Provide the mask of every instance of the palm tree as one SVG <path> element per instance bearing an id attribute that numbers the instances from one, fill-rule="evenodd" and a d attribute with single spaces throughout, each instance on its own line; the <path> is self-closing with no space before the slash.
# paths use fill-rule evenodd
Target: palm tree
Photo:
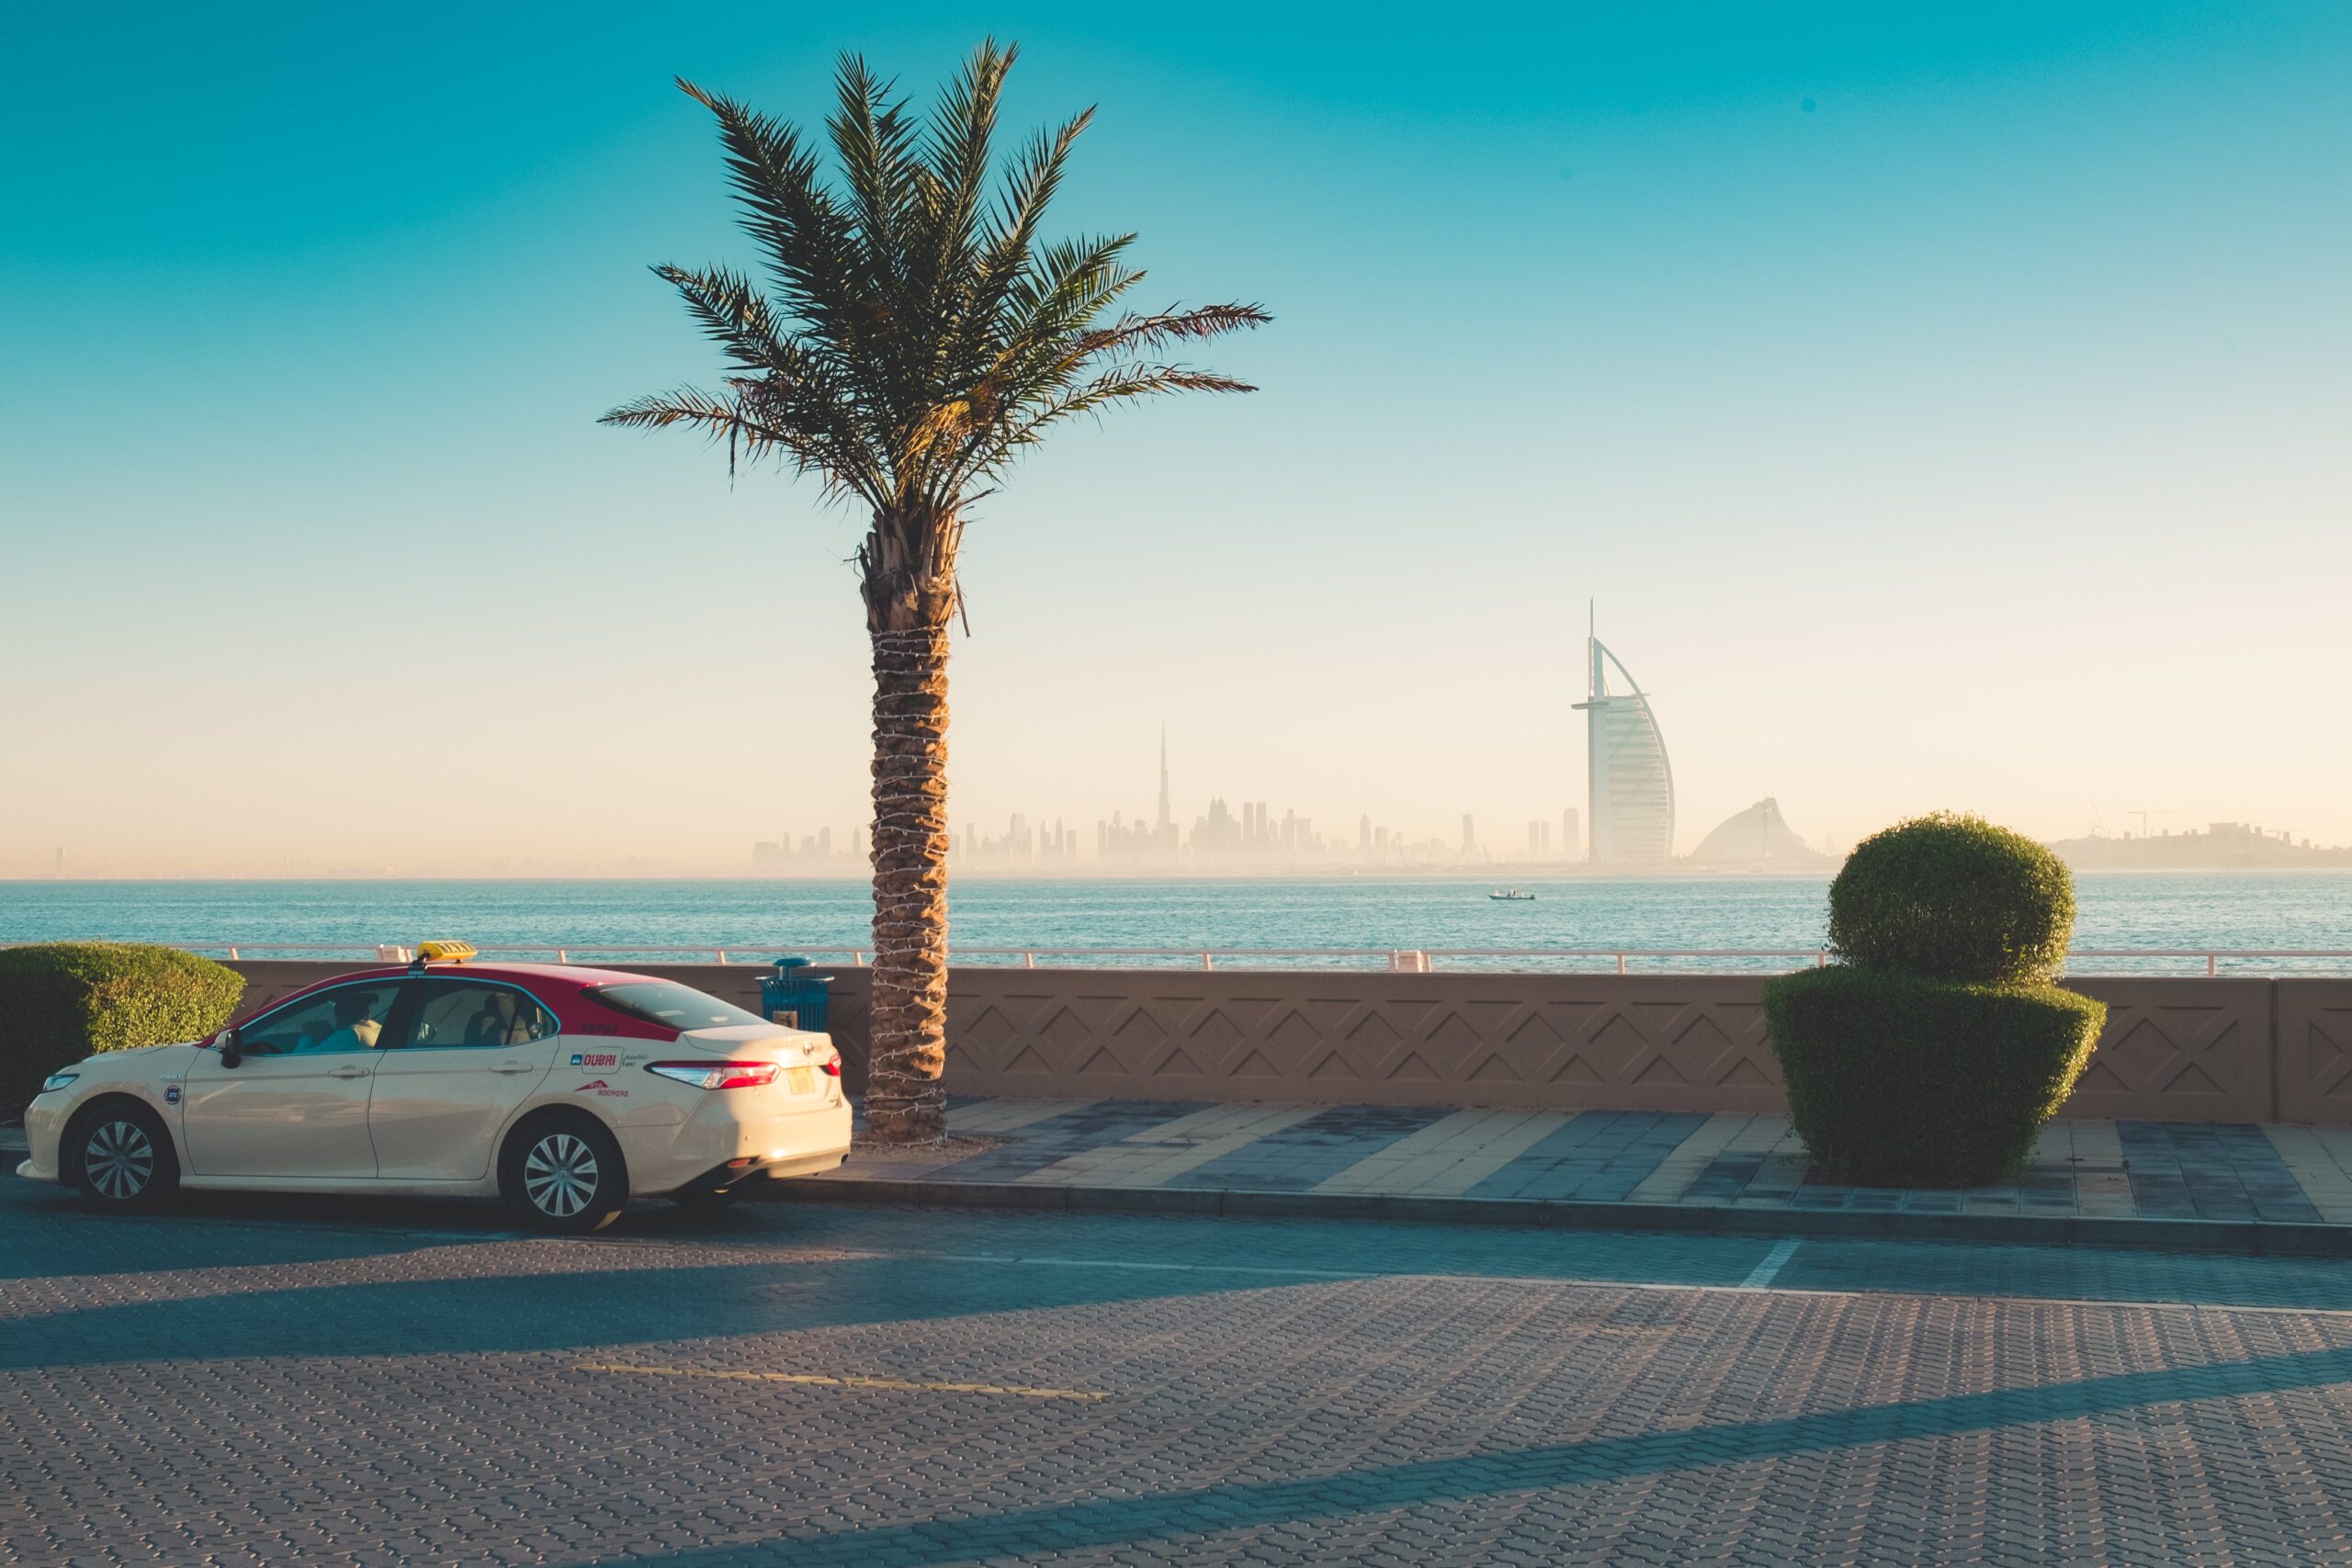
<path id="1" fill-rule="evenodd" d="M 657 265 L 728 363 L 720 390 L 684 388 L 614 409 L 603 423 L 656 428 L 683 423 L 727 444 L 729 463 L 774 457 L 871 513 L 856 558 L 875 674 L 872 862 L 875 889 L 867 1124 L 878 1141 L 921 1144 L 944 1138 L 946 960 L 946 673 L 949 624 L 959 615 L 958 556 L 970 513 L 1018 455 L 1058 425 L 1126 400 L 1175 391 L 1248 392 L 1247 383 L 1168 359 L 1182 344 L 1269 320 L 1255 305 L 1227 304 L 1146 314 L 1109 312 L 1146 275 L 1125 264 L 1132 233 L 1040 244 L 1038 229 L 1091 109 L 1028 142 L 991 189 L 992 141 L 1002 87 L 1017 51 L 988 41 L 976 51 L 923 123 L 854 55 L 838 64 L 838 106 L 827 125 L 840 175 L 831 183 L 800 130 L 681 79 L 678 85 L 716 115 L 742 220 L 768 273 L 766 292 L 734 270 Z"/>

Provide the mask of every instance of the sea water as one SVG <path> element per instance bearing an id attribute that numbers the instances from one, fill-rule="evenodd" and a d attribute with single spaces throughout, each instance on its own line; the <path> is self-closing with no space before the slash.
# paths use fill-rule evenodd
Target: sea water
<path id="1" fill-rule="evenodd" d="M 1826 939 L 1826 876 L 1575 876 L 1520 880 L 1532 900 L 1492 900 L 1496 881 L 1466 877 L 1060 878 L 961 877 L 952 887 L 951 941 L 975 961 L 1020 962 L 1019 953 L 983 955 L 976 950 L 1148 948 L 1184 953 L 1263 949 L 1558 950 L 1817 949 Z M 575 958 L 628 947 L 721 947 L 744 959 L 802 951 L 843 958 L 870 945 L 871 893 L 864 880 L 0 881 L 0 942 L 94 938 L 193 945 L 343 944 L 347 950 L 438 938 L 569 949 Z M 2233 874 L 2086 873 L 2077 876 L 2077 949 L 2192 950 L 2352 949 L 2352 871 Z M 2352 961 L 2223 961 L 2222 968 L 2281 972 L 2352 969 Z M 2203 972 L 2203 961 L 2081 961 L 2074 968 Z M 1633 968 L 1788 967 L 1790 961 L 1633 961 Z"/>

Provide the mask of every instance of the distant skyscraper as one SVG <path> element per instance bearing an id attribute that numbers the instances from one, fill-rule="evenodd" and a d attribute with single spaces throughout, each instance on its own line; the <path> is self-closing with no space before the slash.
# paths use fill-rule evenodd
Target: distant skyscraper
<path id="1" fill-rule="evenodd" d="M 1173 824 L 1170 784 L 1166 731 L 1164 724 L 1159 761 L 1159 786 L 1158 827 L 1163 832 L 1172 831 Z"/>
<path id="2" fill-rule="evenodd" d="M 1589 859 L 1598 864 L 1663 865 L 1672 858 L 1675 807 L 1670 763 L 1647 696 L 1616 657 L 1589 631 L 1589 699 L 1574 706 L 1588 713 Z M 1609 671 L 1613 669 L 1625 690 L 1611 691 Z"/>
<path id="3" fill-rule="evenodd" d="M 1462 852 L 1465 859 L 1476 847 L 1476 841 L 1473 818 L 1471 814 L 1464 813 L 1462 821 Z"/>
<path id="4" fill-rule="evenodd" d="M 1562 823 L 1562 858 L 1572 860 L 1577 856 L 1580 842 L 1578 831 L 1578 814 L 1574 807 L 1564 809 Z"/>

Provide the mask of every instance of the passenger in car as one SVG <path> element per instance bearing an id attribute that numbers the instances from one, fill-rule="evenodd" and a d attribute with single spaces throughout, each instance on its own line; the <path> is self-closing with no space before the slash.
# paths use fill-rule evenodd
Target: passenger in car
<path id="1" fill-rule="evenodd" d="M 528 1020 L 522 1014 L 514 993 L 501 990 L 492 993 L 469 1027 L 467 1040 L 468 1044 L 514 1045 L 530 1043 L 536 1036 Z"/>

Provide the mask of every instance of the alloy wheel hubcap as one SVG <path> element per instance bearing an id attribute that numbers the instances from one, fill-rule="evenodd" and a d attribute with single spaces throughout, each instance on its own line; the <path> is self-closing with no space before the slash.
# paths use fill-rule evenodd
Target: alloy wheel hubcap
<path id="1" fill-rule="evenodd" d="M 155 1168 L 155 1150 L 147 1134 L 136 1123 L 126 1120 L 106 1122 L 94 1131 L 85 1146 L 84 1164 L 88 1181 L 104 1196 L 119 1201 L 134 1198 L 147 1188 Z"/>
<path id="2" fill-rule="evenodd" d="M 529 1152 L 524 1166 L 524 1184 L 530 1201 L 539 1210 L 554 1218 L 570 1218 L 579 1213 L 591 1201 L 598 1184 L 599 1168 L 593 1151 L 582 1139 L 565 1132 L 541 1139 Z"/>

